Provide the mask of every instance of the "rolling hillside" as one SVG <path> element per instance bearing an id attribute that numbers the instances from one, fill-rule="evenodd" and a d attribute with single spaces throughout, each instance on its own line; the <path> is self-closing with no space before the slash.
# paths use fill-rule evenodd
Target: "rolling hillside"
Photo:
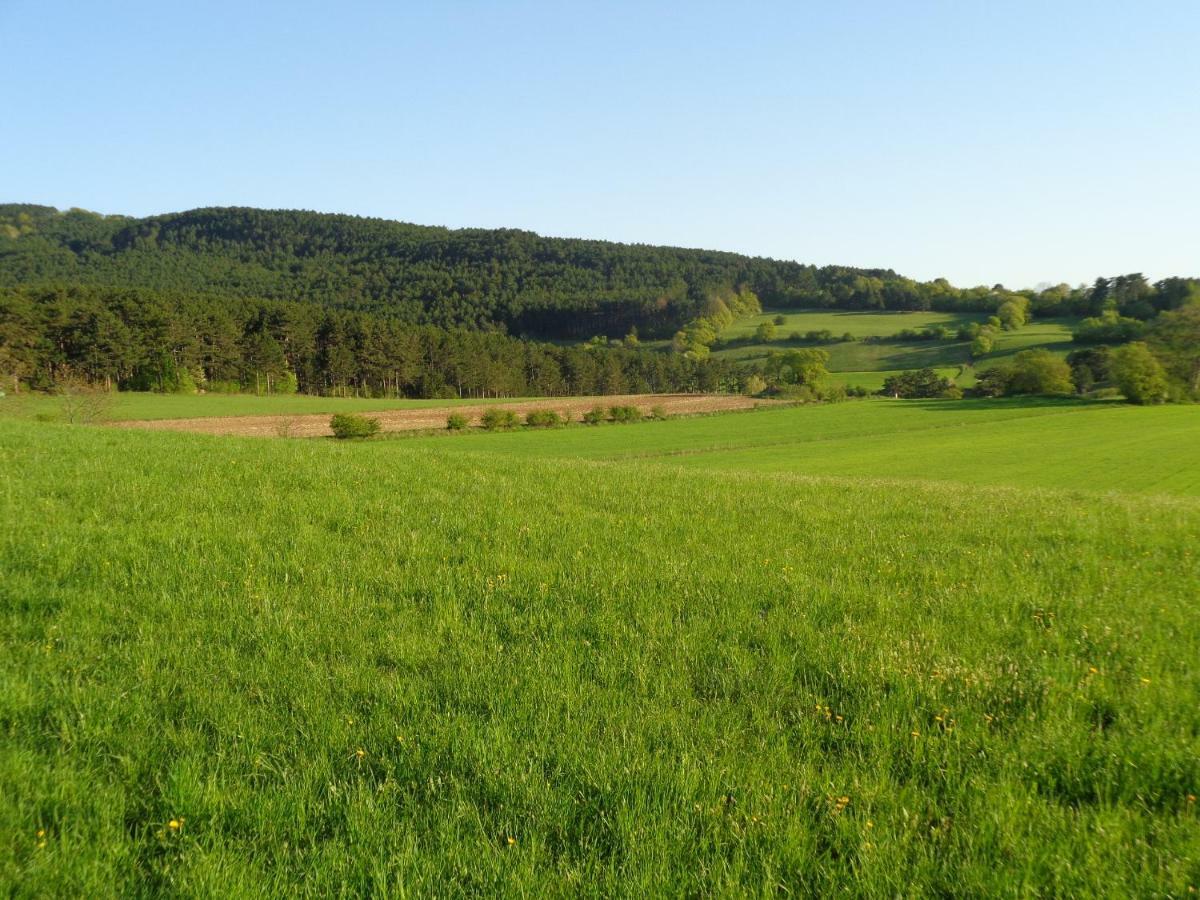
<path id="1" fill-rule="evenodd" d="M 764 360 L 768 353 L 800 346 L 817 346 L 829 353 L 830 381 L 878 391 L 886 377 L 903 371 L 928 367 L 966 387 L 974 383 L 974 370 L 1004 360 L 1023 350 L 1038 348 L 1064 355 L 1072 349 L 1072 330 L 1080 320 L 1072 318 L 1040 318 L 1019 328 L 997 332 L 993 351 L 975 358 L 971 352 L 971 342 L 950 337 L 930 340 L 896 337 L 900 333 L 942 328 L 952 332 L 968 324 L 986 322 L 986 313 L 797 310 L 767 309 L 760 315 L 743 318 L 722 333 L 711 354 L 716 359 L 750 364 Z M 765 323 L 774 326 L 775 336 L 767 341 L 756 336 L 757 329 Z M 833 337 L 816 345 L 803 336 L 815 332 L 827 332 Z"/>

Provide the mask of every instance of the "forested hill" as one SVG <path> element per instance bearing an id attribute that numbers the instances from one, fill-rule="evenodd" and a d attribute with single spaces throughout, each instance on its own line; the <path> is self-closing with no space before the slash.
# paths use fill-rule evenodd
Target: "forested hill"
<path id="1" fill-rule="evenodd" d="M 138 219 L 32 205 L 0 205 L 0 285 L 81 284 L 306 302 L 385 314 L 403 322 L 475 328 L 505 327 L 510 333 L 563 338 L 624 335 L 634 326 L 645 336 L 666 336 L 704 311 L 715 291 L 745 286 L 770 306 L 912 309 L 993 309 L 996 302 L 986 288 L 958 291 L 942 281 L 919 284 L 887 270 L 813 266 L 723 252 L 544 237 L 521 230 L 449 229 L 343 215 L 241 208 L 210 208 Z"/>

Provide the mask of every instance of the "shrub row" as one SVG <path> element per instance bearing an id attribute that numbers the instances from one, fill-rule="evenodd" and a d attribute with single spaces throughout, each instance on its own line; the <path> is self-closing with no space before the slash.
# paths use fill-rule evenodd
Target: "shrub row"
<path id="1" fill-rule="evenodd" d="M 581 423 L 593 425 L 609 421 L 620 423 L 640 421 L 644 418 L 664 421 L 669 415 L 663 406 L 655 405 L 647 415 L 639 407 L 631 405 L 615 405 L 606 408 L 598 405 L 581 414 Z M 493 408 L 485 411 L 480 420 L 481 428 L 489 431 L 508 430 L 518 427 L 521 423 L 517 414 L 509 409 Z M 571 422 L 570 413 L 560 414 L 556 410 L 533 410 L 526 414 L 524 424 L 532 428 L 551 428 L 560 427 Z M 460 413 L 451 413 L 447 419 L 447 429 L 451 431 L 462 431 L 468 428 L 468 418 Z"/>

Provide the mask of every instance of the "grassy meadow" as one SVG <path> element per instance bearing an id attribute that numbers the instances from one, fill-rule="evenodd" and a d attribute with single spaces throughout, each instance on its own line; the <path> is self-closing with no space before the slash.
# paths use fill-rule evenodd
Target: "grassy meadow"
<path id="1" fill-rule="evenodd" d="M 799 346 L 789 339 L 792 333 L 827 329 L 837 336 L 849 333 L 856 340 L 820 346 L 829 354 L 830 382 L 878 390 L 887 376 L 908 370 L 930 367 L 966 388 L 974 383 L 974 370 L 1011 357 L 1022 350 L 1040 348 L 1064 355 L 1072 349 L 1071 332 L 1077 321 L 1070 319 L 1038 319 L 1017 330 L 999 332 L 992 353 L 973 361 L 969 341 L 935 341 L 903 340 L 867 343 L 862 338 L 892 336 L 905 329 L 917 330 L 940 326 L 955 329 L 968 322 L 986 322 L 987 315 L 966 313 L 910 312 L 780 311 L 772 310 L 740 320 L 724 331 L 712 354 L 717 357 L 749 362 L 765 358 L 769 352 Z M 778 326 L 775 341 L 760 343 L 753 338 L 758 324 L 773 322 L 776 315 L 784 315 L 787 324 Z"/>
<path id="2" fill-rule="evenodd" d="M 858 339 L 875 336 L 888 336 L 905 329 L 920 329 L 938 327 L 956 329 L 970 322 L 985 323 L 988 314 L 977 313 L 898 311 L 792 310 L 766 309 L 762 314 L 740 319 L 722 333 L 722 338 L 737 339 L 753 338 L 758 325 L 774 322 L 776 316 L 783 316 L 786 323 L 776 326 L 779 338 L 785 340 L 792 331 L 828 330 L 837 336 L 849 334 Z"/>
<path id="3" fill-rule="evenodd" d="M 620 426 L 370 441 L 236 439 L 0 420 L 0 873 L 4 893 L 22 896 L 620 895 L 1184 896 L 1200 885 L 1200 558 L 1200 410 L 1058 403 L 872 401 Z"/>

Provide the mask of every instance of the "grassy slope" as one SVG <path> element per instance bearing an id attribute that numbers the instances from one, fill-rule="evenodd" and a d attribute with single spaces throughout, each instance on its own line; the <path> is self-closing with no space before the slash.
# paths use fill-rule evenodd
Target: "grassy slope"
<path id="1" fill-rule="evenodd" d="M 889 374 L 929 366 L 950 377 L 957 376 L 961 366 L 970 366 L 969 342 L 912 341 L 871 344 L 860 341 L 822 346 L 830 355 L 829 370 L 835 374 L 830 380 L 877 390 Z M 745 343 L 714 351 L 714 356 L 747 361 L 762 359 L 771 351 L 796 346 L 787 340 L 791 332 L 828 329 L 839 335 L 848 332 L 858 338 L 893 335 L 903 329 L 917 329 L 942 325 L 953 328 L 966 321 L 983 321 L 987 316 L 955 313 L 841 312 L 812 311 L 785 314 L 788 320 L 786 325 L 778 327 L 778 339 L 770 343 Z M 1001 332 L 992 353 L 974 362 L 979 368 L 1009 357 L 1022 350 L 1040 347 L 1060 353 L 1069 352 L 1074 319 L 1042 319 L 1014 332 Z M 723 339 L 743 340 L 750 337 L 759 323 L 772 320 L 776 312 L 738 321 L 721 335 Z M 969 370 L 965 376 L 956 378 L 960 384 L 968 385 L 974 381 Z"/>
<path id="2" fill-rule="evenodd" d="M 681 465 L 734 472 L 765 471 L 874 478 L 925 479 L 1103 491 L 1164 492 L 1200 496 L 1200 407 L 1176 406 L 1141 409 L 1122 404 L 1099 404 L 1068 400 L 1019 401 L 897 401 L 880 399 L 825 406 L 795 407 L 702 418 L 678 419 L 639 426 L 574 427 L 559 431 L 412 439 L 420 445 L 460 451 L 483 450 L 515 456 L 606 459 L 657 458 Z"/>
<path id="3" fill-rule="evenodd" d="M 357 412 L 416 408 L 509 401 L 472 399 L 468 400 L 413 400 L 345 398 L 302 395 L 175 395 L 148 393 L 123 392 L 114 394 L 110 418 L 131 420 L 258 415 Z M 55 397 L 37 394 L 9 395 L 0 399 L 0 417 L 23 418 L 59 415 L 61 401 Z"/>
<path id="4" fill-rule="evenodd" d="M 641 444 L 720 421 L 766 441 L 776 412 L 713 419 L 524 435 L 365 444 L 244 440 L 0 423 L 0 778 L 0 885 L 17 892 L 98 896 L 161 893 L 203 896 L 358 893 L 763 893 L 785 884 L 795 893 L 1181 895 L 1200 882 L 1200 821 L 1189 799 L 1200 783 L 1198 563 L 1200 508 L 1195 501 L 930 485 L 895 486 L 750 473 L 688 471 L 655 463 L 516 459 L 505 451 L 525 439 Z M 949 417 L 923 405 L 879 404 L 879 416 Z M 830 438 L 868 431 L 852 417 L 809 429 Z M 1089 416 L 1042 409 L 1012 426 Z M 1020 410 L 998 407 L 973 414 L 1000 421 Z"/>
<path id="5" fill-rule="evenodd" d="M 848 333 L 857 338 L 895 334 L 904 329 L 920 329 L 941 326 L 953 329 L 972 321 L 983 323 L 987 318 L 986 314 L 943 312 L 875 312 L 816 310 L 796 311 L 768 309 L 763 314 L 739 320 L 722 333 L 722 337 L 734 339 L 752 337 L 759 324 L 774 322 L 776 315 L 784 315 L 786 323 L 777 327 L 779 338 L 786 338 L 792 331 L 828 330 L 839 336 Z"/>

